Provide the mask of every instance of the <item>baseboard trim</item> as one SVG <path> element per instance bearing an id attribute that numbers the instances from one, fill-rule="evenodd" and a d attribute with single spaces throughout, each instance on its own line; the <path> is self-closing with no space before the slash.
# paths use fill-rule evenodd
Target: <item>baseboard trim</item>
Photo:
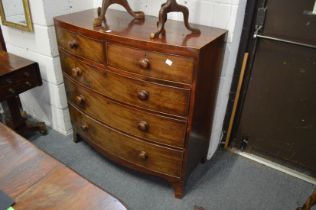
<path id="1" fill-rule="evenodd" d="M 297 171 L 282 165 L 266 159 L 246 152 L 243 152 L 237 149 L 232 148 L 228 148 L 226 149 L 233 153 L 234 153 L 252 160 L 269 167 L 287 174 L 305 181 L 310 183 L 316 185 L 316 178 L 312 177 Z"/>

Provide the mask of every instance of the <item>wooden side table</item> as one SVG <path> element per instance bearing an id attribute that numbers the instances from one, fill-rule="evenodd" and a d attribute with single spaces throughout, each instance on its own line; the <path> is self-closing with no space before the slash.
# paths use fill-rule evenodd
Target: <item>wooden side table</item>
<path id="1" fill-rule="evenodd" d="M 0 51 L 0 101 L 4 110 L 4 114 L 5 122 L 8 126 L 20 133 L 23 134 L 27 131 L 38 131 L 43 134 L 47 134 L 47 129 L 45 123 L 41 122 L 32 123 L 27 120 L 27 115 L 22 109 L 21 102 L 19 96 L 19 94 L 24 92 L 37 86 L 42 86 L 42 81 L 39 69 L 38 64 L 29 60 L 11 54 L 4 51 Z"/>

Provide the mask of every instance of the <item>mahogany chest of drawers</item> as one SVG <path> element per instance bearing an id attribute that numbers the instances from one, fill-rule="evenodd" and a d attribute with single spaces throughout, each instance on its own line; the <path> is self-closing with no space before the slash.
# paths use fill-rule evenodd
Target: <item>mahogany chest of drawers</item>
<path id="1" fill-rule="evenodd" d="M 80 137 L 105 156 L 113 161 L 133 169 L 162 177 L 171 183 L 175 190 L 176 197 L 182 197 L 184 184 L 190 173 L 199 162 L 205 160 L 207 154 L 219 78 L 226 31 L 219 29 L 202 26 L 197 26 L 201 31 L 200 35 L 189 34 L 181 22 L 169 21 L 166 27 L 166 37 L 158 39 L 150 40 L 150 33 L 155 31 L 157 18 L 146 16 L 145 21 L 134 20 L 125 12 L 110 10 L 107 14 L 107 27 L 93 28 L 93 21 L 97 14 L 96 10 L 88 10 L 55 18 L 55 23 L 61 61 L 75 141 Z"/>

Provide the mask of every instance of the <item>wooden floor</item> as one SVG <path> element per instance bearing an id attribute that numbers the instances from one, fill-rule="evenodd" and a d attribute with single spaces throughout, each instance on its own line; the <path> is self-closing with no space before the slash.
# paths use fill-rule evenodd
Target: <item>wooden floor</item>
<path id="1" fill-rule="evenodd" d="M 33 209 L 88 209 L 98 209 L 121 210 L 128 208 L 116 198 L 91 183 L 67 167 L 50 156 L 43 152 L 2 124 L 0 124 L 0 189 L 6 193 L 15 200 L 14 209 Z"/>

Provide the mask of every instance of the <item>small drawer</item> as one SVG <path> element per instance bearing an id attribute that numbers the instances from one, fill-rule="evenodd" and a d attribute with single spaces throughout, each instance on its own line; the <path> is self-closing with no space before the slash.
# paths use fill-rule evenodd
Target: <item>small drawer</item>
<path id="1" fill-rule="evenodd" d="M 63 71 L 73 79 L 90 88 L 108 97 L 121 102 L 154 111 L 175 115 L 187 116 L 189 103 L 190 91 L 189 89 L 177 88 L 175 87 L 162 85 L 134 79 L 127 77 L 108 71 L 90 66 L 71 57 L 61 53 L 61 58 L 63 69 Z"/>
<path id="2" fill-rule="evenodd" d="M 80 134 L 83 138 L 106 154 L 113 156 L 130 164 L 135 165 L 144 169 L 158 173 L 176 177 L 180 177 L 182 168 L 183 156 L 183 151 L 169 148 L 146 142 L 136 138 L 131 137 L 123 133 L 115 131 L 101 123 L 98 122 L 89 117 L 74 107 L 70 105 L 69 108 L 72 121 L 76 132 Z"/>
<path id="3" fill-rule="evenodd" d="M 154 78 L 165 80 L 191 84 L 193 75 L 193 58 L 164 54 L 153 52 L 148 52 L 143 50 L 132 48 L 126 47 L 118 44 L 108 43 L 107 48 L 108 53 L 107 58 L 108 65 L 115 68 L 120 69 L 134 73 L 143 75 Z"/>
<path id="4" fill-rule="evenodd" d="M 104 46 L 103 42 L 88 38 L 88 37 L 81 36 L 63 29 L 61 28 L 56 28 L 56 31 L 58 43 L 60 47 L 72 54 L 78 56 L 82 56 L 82 57 L 90 59 L 99 63 L 105 63 L 105 57 Z"/>
<path id="5" fill-rule="evenodd" d="M 182 121 L 157 115 L 151 114 L 147 112 L 132 108 L 128 106 L 122 105 L 79 85 L 70 80 L 65 77 L 65 83 L 68 99 L 69 102 L 87 114 L 100 121 L 112 127 L 140 138 L 159 143 L 181 147 L 183 147 L 186 133 L 186 121 Z"/>
<path id="6" fill-rule="evenodd" d="M 42 85 L 42 82 L 40 74 L 38 69 L 34 67 L 27 70 L 16 71 L 6 75 L 1 78 L 0 83 L 1 88 L 0 91 L 0 99 L 3 100 L 10 97 L 15 96 L 19 94 L 35 87 L 38 86 Z"/>

